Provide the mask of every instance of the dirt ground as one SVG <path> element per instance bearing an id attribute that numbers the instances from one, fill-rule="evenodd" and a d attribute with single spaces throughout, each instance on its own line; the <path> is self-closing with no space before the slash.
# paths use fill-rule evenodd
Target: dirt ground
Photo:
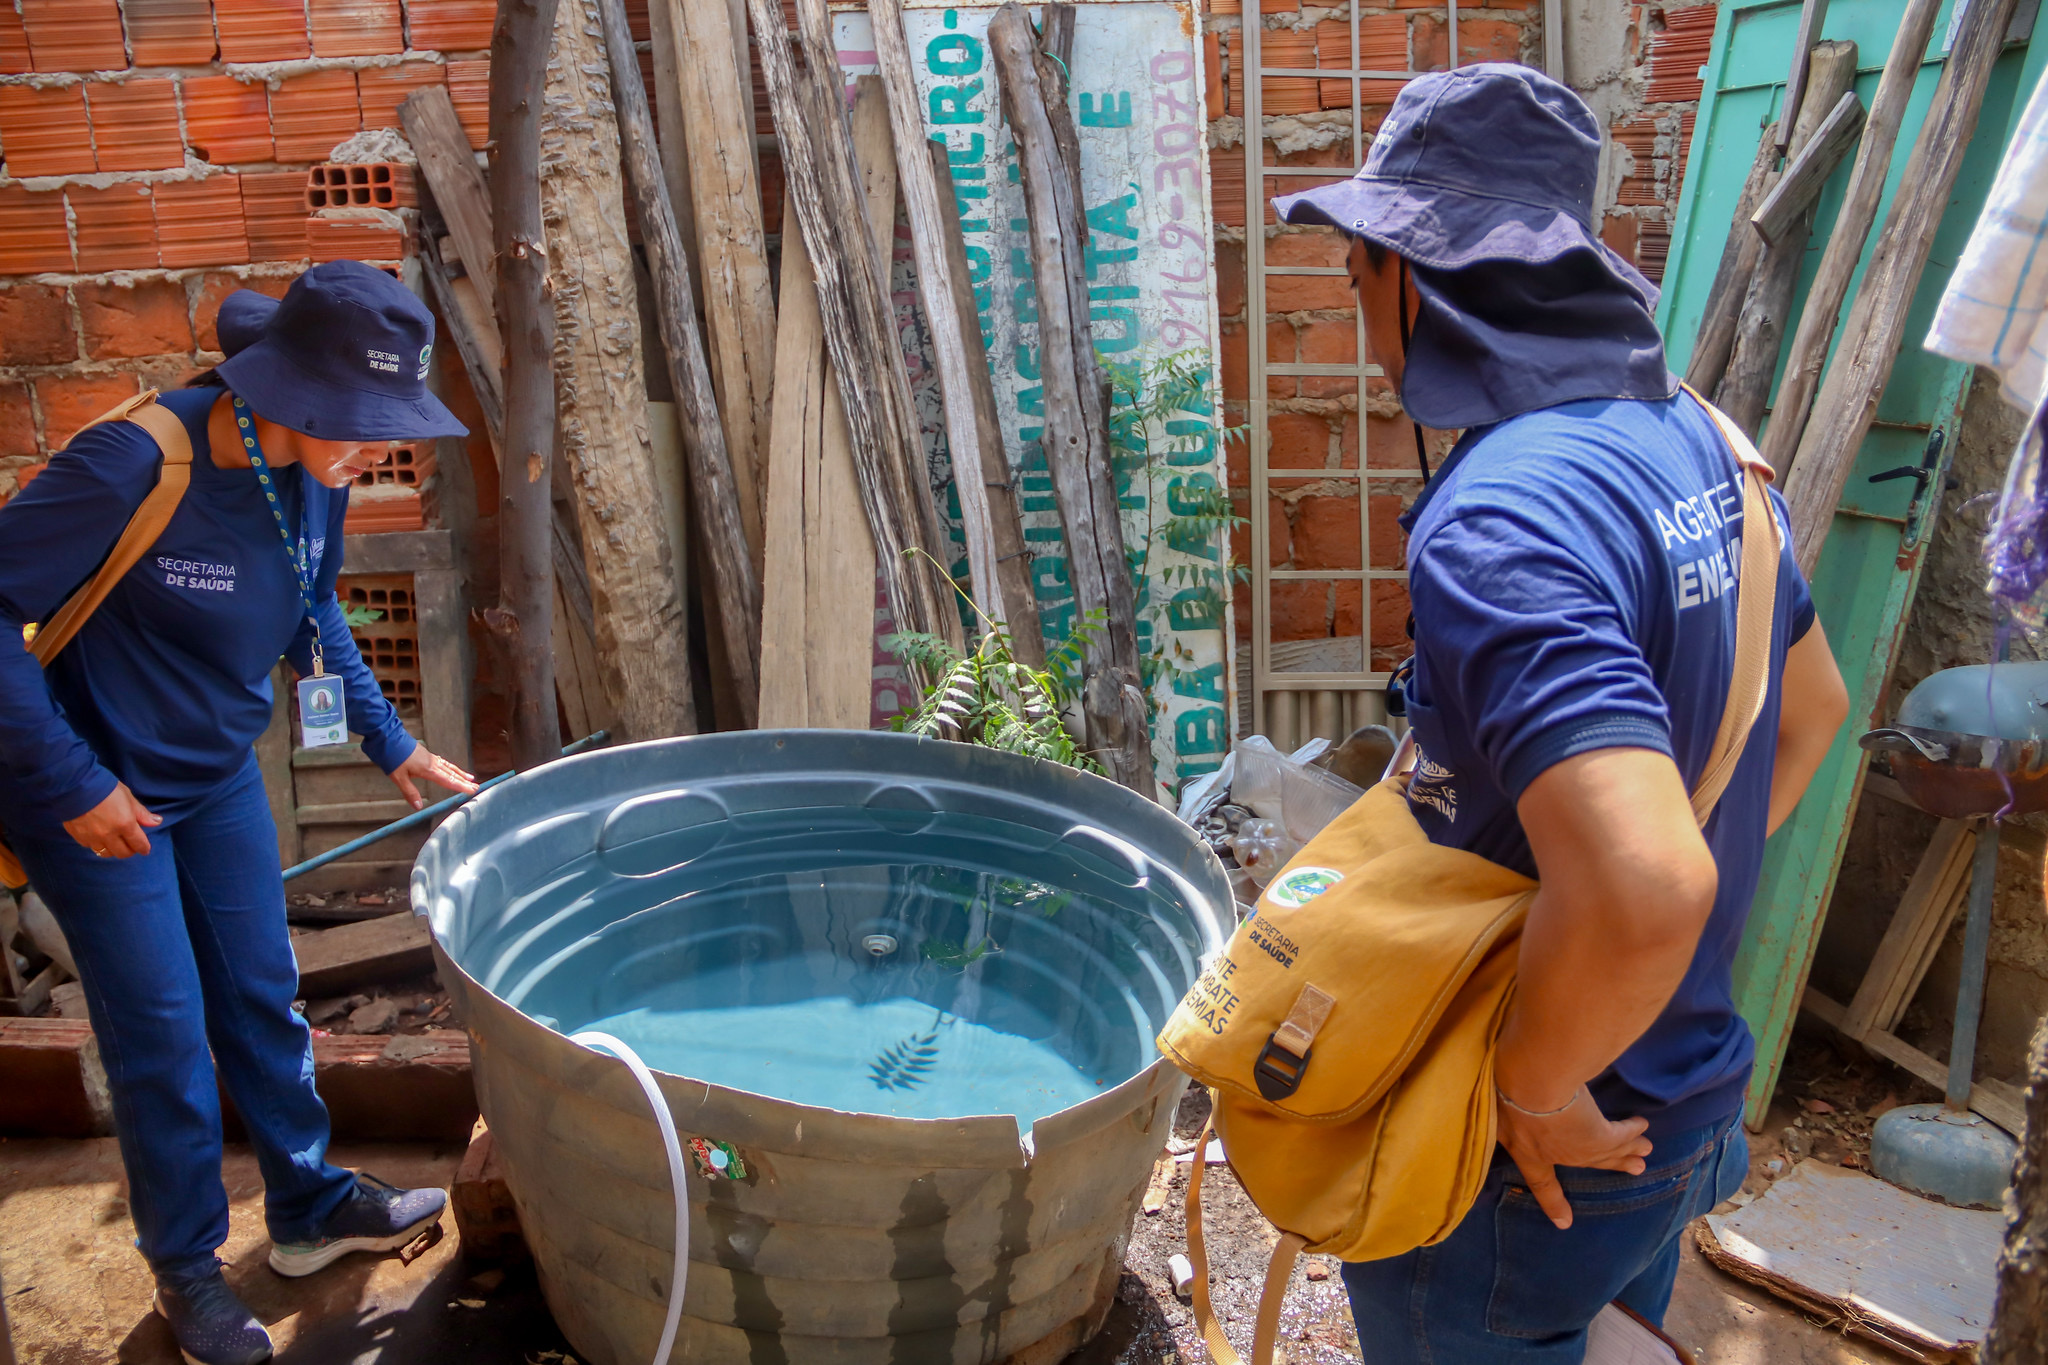
<path id="1" fill-rule="evenodd" d="M 452 1233 L 414 1259 L 355 1257 L 322 1274 L 293 1282 L 276 1276 L 264 1264 L 261 1181 L 247 1147 L 230 1146 L 225 1170 L 232 1203 L 230 1239 L 223 1252 L 230 1279 L 277 1337 L 279 1365 L 575 1365 L 527 1269 L 505 1274 L 465 1263 Z M 0 1139 L 0 1281 L 19 1365 L 178 1365 L 168 1330 L 149 1310 L 150 1280 L 133 1246 L 115 1142 Z M 1709 1266 L 1688 1243 L 1667 1329 L 1705 1365 L 1892 1365 L 1904 1358 L 1813 1324 L 1797 1311 Z M 1753 1139 L 1752 1193 L 1789 1169 L 1787 1146 L 1850 1165 L 1865 1151 L 1871 1108 L 1920 1099 L 1884 1064 L 1844 1058 L 1825 1042 L 1799 1039 L 1765 1133 Z M 1115 1309 L 1102 1335 L 1068 1365 L 1193 1365 L 1206 1359 L 1189 1309 L 1173 1292 L 1167 1258 L 1185 1249 L 1181 1210 L 1188 1165 L 1179 1163 L 1160 1212 L 1137 1218 Z M 1273 1235 L 1224 1167 L 1211 1167 L 1205 1189 L 1215 1301 L 1232 1337 L 1246 1349 Z M 1359 1359 L 1336 1262 L 1309 1256 L 1295 1271 L 1283 1320 L 1284 1365 L 1334 1365 Z M 333 1159 L 408 1185 L 448 1184 L 462 1155 L 454 1145 L 339 1145 Z M 1200 1128 L 1205 1100 L 1196 1092 L 1177 1115 L 1176 1138 L 1190 1143 Z"/>

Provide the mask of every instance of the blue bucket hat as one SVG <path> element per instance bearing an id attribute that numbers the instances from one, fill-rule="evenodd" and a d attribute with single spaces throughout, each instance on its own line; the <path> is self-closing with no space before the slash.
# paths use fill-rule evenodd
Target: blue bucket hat
<path id="1" fill-rule="evenodd" d="M 1351 180 L 1274 198 L 1276 216 L 1290 225 L 1328 225 L 1375 243 L 1415 264 L 1450 272 L 1489 260 L 1545 264 L 1574 251 L 1592 250 L 1608 270 L 1654 305 L 1657 288 L 1599 239 L 1594 205 L 1602 134 L 1597 118 L 1575 92 L 1533 68 L 1503 63 L 1484 63 L 1421 76 L 1404 86 L 1373 140 L 1365 164 Z"/>
<path id="2" fill-rule="evenodd" d="M 377 441 L 468 435 L 467 429 L 426 386 L 435 332 L 432 314 L 410 291 L 382 271 L 354 260 L 320 264 L 296 279 L 280 301 L 250 290 L 238 290 L 222 301 L 216 328 L 228 358 L 217 368 L 221 379 L 264 418 L 308 435 L 329 440 Z"/>

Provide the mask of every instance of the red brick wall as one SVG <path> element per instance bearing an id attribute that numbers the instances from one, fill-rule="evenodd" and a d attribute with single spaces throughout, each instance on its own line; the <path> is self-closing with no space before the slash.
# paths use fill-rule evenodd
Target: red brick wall
<path id="1" fill-rule="evenodd" d="M 484 139 L 493 0 L 47 0 L 0 0 L 0 499 L 13 491 L 19 470 L 48 457 L 81 423 L 143 385 L 172 386 L 220 359 L 213 321 L 221 297 L 238 286 L 279 294 L 311 262 L 350 256 L 399 270 L 416 224 L 407 171 L 400 172 L 402 200 L 309 207 L 308 170 L 360 131 L 397 126 L 397 106 L 414 88 L 446 83 L 473 145 Z"/>
<path id="2" fill-rule="evenodd" d="M 1317 478 L 1313 471 L 1357 468 L 1362 444 L 1367 468 L 1413 469 L 1414 434 L 1391 389 L 1378 379 L 1360 396 L 1349 379 L 1273 377 L 1268 380 L 1271 492 L 1266 508 L 1251 508 L 1247 447 L 1242 441 L 1230 446 L 1230 483 L 1237 514 L 1265 518 L 1269 569 L 1361 568 L 1358 480 Z M 1612 1 L 1575 21 L 1625 26 L 1628 69 L 1592 99 L 1597 108 L 1623 110 L 1612 120 L 1602 237 L 1654 279 L 1661 277 L 1715 9 Z M 1269 277 L 1264 317 L 1248 314 L 1244 246 L 1249 216 L 1243 147 L 1242 0 L 1212 0 L 1205 26 L 1226 421 L 1233 426 L 1249 421 L 1249 327 L 1264 326 L 1269 360 L 1344 363 L 1354 360 L 1356 303 L 1346 280 L 1335 277 Z M 1284 582 L 1271 588 L 1272 639 L 1277 642 L 1368 636 L 1368 666 L 1383 670 L 1407 652 L 1405 587 L 1379 580 L 1369 607 L 1356 583 Z M 1348 80 L 1268 77 L 1264 87 L 1263 165 L 1328 166 L 1335 180 L 1357 168 L 1350 140 L 1319 131 L 1344 120 L 1353 94 Z M 1447 33 L 1442 7 L 1398 0 L 1360 7 L 1360 65 L 1376 69 L 1438 70 L 1447 64 Z M 1314 9 L 1312 23 L 1298 0 L 1260 0 L 1262 64 L 1343 68 L 1350 56 L 1349 11 Z M 1540 0 L 1459 7 L 1459 61 L 1541 61 Z M 1395 520 L 1417 487 L 1413 480 L 1374 482 L 1369 510 L 1371 568 L 1402 568 L 1406 547 Z M 1268 265 L 1343 265 L 1346 246 L 1332 230 L 1280 228 L 1267 208 L 1263 214 Z M 1399 81 L 1363 83 L 1362 131 L 1369 139 L 1399 90 Z M 1255 587 L 1236 594 L 1238 644 L 1249 645 Z M 1323 181 L 1291 177 L 1251 189 L 1256 201 Z M 1431 464 L 1441 460 L 1457 433 L 1431 433 Z M 1232 548 L 1240 563 L 1251 563 L 1250 532 L 1240 527 Z M 1366 304 L 1392 311 L 1392 297 Z"/>

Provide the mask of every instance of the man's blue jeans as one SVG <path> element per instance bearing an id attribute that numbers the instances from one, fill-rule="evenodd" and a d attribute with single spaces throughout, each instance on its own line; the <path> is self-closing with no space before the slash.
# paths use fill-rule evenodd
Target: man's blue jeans
<path id="1" fill-rule="evenodd" d="M 1739 1119 L 1659 1140 L 1643 1175 L 1560 1167 L 1558 1174 L 1573 1210 L 1573 1226 L 1560 1232 L 1534 1202 L 1511 1159 L 1500 1149 L 1474 1207 L 1446 1241 L 1393 1259 L 1345 1264 L 1343 1271 L 1366 1365 L 1484 1365 L 1537 1362 L 1577 1365 L 1583 1358 L 1588 1324 L 1606 1303 L 1616 1300 L 1660 1326 L 1672 1296 L 1683 1231 L 1690 1222 L 1736 1192 L 1748 1171 L 1748 1148 Z"/>
<path id="2" fill-rule="evenodd" d="M 268 1224 L 274 1237 L 309 1236 L 352 1191 L 353 1175 L 326 1162 L 329 1116 L 314 1088 L 310 1030 L 293 1008 L 298 969 L 288 936 L 275 828 L 254 756 L 239 773 L 182 821 L 150 833 L 151 853 L 120 860 L 97 857 L 68 837 L 9 836 L 10 843 L 60 924 L 76 960 L 108 1081 L 139 1248 L 157 1273 L 177 1276 L 207 1271 L 228 1233 L 228 1203 L 221 1176 L 222 1132 L 216 1065 L 249 1134 L 266 1183 Z"/>

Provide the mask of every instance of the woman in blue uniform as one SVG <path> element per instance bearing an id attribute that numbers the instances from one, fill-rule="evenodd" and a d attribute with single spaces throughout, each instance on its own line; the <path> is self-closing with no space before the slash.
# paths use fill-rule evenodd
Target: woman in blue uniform
<path id="1" fill-rule="evenodd" d="M 332 675 L 364 752 L 418 809 L 421 780 L 469 793 L 474 780 L 409 737 L 360 658 L 335 597 L 349 485 L 396 441 L 467 433 L 424 384 L 434 331 L 430 313 L 390 276 L 355 261 L 314 267 L 278 301 L 242 290 L 224 302 L 218 327 L 229 358 L 199 384 L 157 400 L 185 425 L 193 450 L 190 486 L 160 536 L 45 671 L 18 642 L 97 570 L 156 481 L 163 454 L 142 427 L 121 421 L 86 430 L 0 513 L 0 828 L 65 932 L 79 971 L 110 1087 L 138 1245 L 157 1278 L 157 1304 L 189 1362 L 246 1365 L 270 1358 L 269 1336 L 224 1282 L 216 1255 L 228 1232 L 216 1066 L 247 1129 L 266 1182 L 272 1269 L 303 1276 L 351 1251 L 399 1247 L 442 1214 L 442 1190 L 401 1190 L 327 1163 L 328 1115 L 314 1088 L 309 1028 L 292 1007 L 298 972 L 288 937 L 275 829 L 251 746 L 271 719 L 271 669 L 282 656 L 302 678 Z"/>

